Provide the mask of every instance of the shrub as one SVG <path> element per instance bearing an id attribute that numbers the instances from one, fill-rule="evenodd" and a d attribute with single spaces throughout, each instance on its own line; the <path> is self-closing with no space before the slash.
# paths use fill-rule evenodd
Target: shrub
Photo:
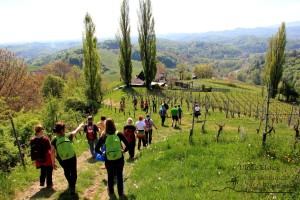
<path id="1" fill-rule="evenodd" d="M 81 99 L 77 97 L 69 97 L 64 103 L 64 104 L 66 108 L 66 109 L 70 109 L 76 111 L 80 111 L 85 110 L 86 106 L 87 108 L 88 106 L 87 102 L 82 99 Z"/>

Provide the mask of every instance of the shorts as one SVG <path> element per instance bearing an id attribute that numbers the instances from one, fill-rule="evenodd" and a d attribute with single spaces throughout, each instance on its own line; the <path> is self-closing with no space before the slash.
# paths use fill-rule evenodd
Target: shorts
<path id="1" fill-rule="evenodd" d="M 172 116 L 172 120 L 174 120 L 178 121 L 178 116 L 176 115 L 177 116 Z"/>
<path id="2" fill-rule="evenodd" d="M 200 111 L 195 111 L 194 114 L 195 117 L 199 117 L 197 116 L 201 115 Z"/>

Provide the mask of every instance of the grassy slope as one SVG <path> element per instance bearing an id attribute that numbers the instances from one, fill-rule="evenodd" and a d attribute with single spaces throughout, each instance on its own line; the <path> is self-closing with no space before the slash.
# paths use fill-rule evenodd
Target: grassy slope
<path id="1" fill-rule="evenodd" d="M 261 146 L 261 135 L 256 133 L 259 122 L 244 116 L 226 120 L 225 113 L 213 112 L 209 110 L 210 114 L 207 118 L 206 127 L 207 133 L 202 135 L 201 130 L 202 123 L 196 123 L 192 144 L 188 142 L 188 137 L 191 126 L 192 116 L 185 103 L 183 105 L 184 115 L 181 130 L 170 127 L 170 119 L 168 119 L 166 128 L 159 125 L 160 119 L 158 114 L 151 114 L 158 127 L 158 131 L 154 130 L 154 144 L 140 153 L 136 162 L 125 164 L 125 189 L 130 199 L 252 199 L 272 199 L 274 195 L 279 199 L 283 198 L 288 199 L 294 197 L 293 195 L 276 194 L 273 192 L 299 192 L 299 183 L 296 179 L 299 161 L 298 147 L 293 151 L 294 130 L 284 124 L 275 124 L 276 134 L 272 133 L 267 139 L 267 150 L 271 151 L 268 156 Z M 95 121 L 99 120 L 101 115 L 114 118 L 119 131 L 125 123 L 128 116 L 132 117 L 136 120 L 137 116 L 145 113 L 139 110 L 133 114 L 130 94 L 128 97 L 125 90 L 117 90 L 104 98 L 108 103 L 112 98 L 112 103 L 118 106 L 121 96 L 126 96 L 126 114 L 119 113 L 117 109 L 111 108 L 107 105 L 103 107 L 95 117 Z M 100 166 L 98 163 L 92 164 L 85 166 L 91 170 L 79 170 L 77 188 L 81 199 L 85 197 L 83 191 L 95 183 L 93 177 L 93 173 L 97 173 Z M 10 178 L 17 189 L 25 188 L 38 178 L 38 171 L 31 166 L 27 168 L 26 176 L 19 176 L 25 173 L 17 167 Z M 74 143 L 79 155 L 89 147 L 83 137 L 81 142 Z M 218 128 L 215 122 L 220 123 L 227 122 L 217 144 L 216 135 Z M 238 192 L 228 189 L 218 192 L 212 190 L 221 190 L 227 187 L 233 187 L 237 190 L 257 192 L 272 191 L 272 194 Z M 269 169 L 246 170 L 245 166 L 265 167 Z M 241 133 L 237 133 L 238 125 L 242 127 L 246 136 L 243 141 Z M 144 90 L 139 88 L 128 91 L 130 93 L 143 94 Z M 95 197 L 100 197 L 104 186 L 101 185 Z M 238 181 L 234 187 L 230 180 L 236 176 Z M 62 195 L 62 191 L 58 191 L 53 197 Z M 289 156 L 293 160 L 289 160 L 285 156 Z M 275 176 L 280 178 L 273 180 Z"/>
<path id="2" fill-rule="evenodd" d="M 159 130 L 154 132 L 157 141 L 161 141 L 147 149 L 143 150 L 129 178 L 125 183 L 127 192 L 130 199 L 239 199 L 269 199 L 276 198 L 293 199 L 299 191 L 298 169 L 299 159 L 299 147 L 293 150 L 294 131 L 284 123 L 275 124 L 276 132 L 267 137 L 266 151 L 261 147 L 262 135 L 256 133 L 256 129 L 259 125 L 259 121 L 245 116 L 226 119 L 224 113 L 208 111 L 211 113 L 207 117 L 206 127 L 207 133 L 202 135 L 201 128 L 203 123 L 195 123 L 193 142 L 189 144 L 189 129 L 191 125 L 192 117 L 184 103 L 183 107 L 185 114 L 181 130 L 170 127 L 170 118 L 167 123 L 168 127 L 159 126 Z M 230 88 L 233 93 L 245 93 L 249 95 L 259 96 L 261 89 L 245 85 L 240 85 L 236 88 Z M 218 128 L 215 122 L 221 124 L 227 122 L 217 144 L 216 140 Z M 121 96 L 126 94 L 119 90 L 110 95 L 113 102 L 118 102 Z M 159 124 L 159 114 L 152 114 L 153 119 Z M 143 91 L 140 89 L 134 90 L 139 93 Z M 218 86 L 224 89 L 224 83 Z M 240 125 L 242 132 L 237 132 Z M 218 81 L 213 81 L 212 84 L 218 84 Z M 232 181 L 237 176 L 237 182 Z M 121 121 L 127 120 L 125 116 Z"/>

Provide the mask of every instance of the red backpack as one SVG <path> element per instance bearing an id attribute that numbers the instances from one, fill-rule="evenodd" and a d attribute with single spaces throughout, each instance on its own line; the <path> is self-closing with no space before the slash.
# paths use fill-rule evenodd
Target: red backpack
<path id="1" fill-rule="evenodd" d="M 87 127 L 87 139 L 90 140 L 94 140 L 95 136 L 94 138 L 95 135 L 94 134 L 94 124 L 90 126 L 88 124 Z"/>
<path id="2" fill-rule="evenodd" d="M 127 126 L 125 126 L 124 129 L 123 133 L 128 141 L 128 142 L 132 142 L 134 139 L 134 135 L 133 131 L 134 131 L 132 127 L 131 128 Z"/>
<path id="3" fill-rule="evenodd" d="M 144 121 L 146 125 L 146 130 L 152 129 L 151 128 L 151 119 L 147 120 L 146 118 Z"/>

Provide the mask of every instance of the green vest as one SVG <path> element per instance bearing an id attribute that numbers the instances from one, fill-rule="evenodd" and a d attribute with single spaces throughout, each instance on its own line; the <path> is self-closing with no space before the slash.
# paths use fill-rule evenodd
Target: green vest
<path id="1" fill-rule="evenodd" d="M 113 135 L 107 134 L 107 135 L 105 143 L 106 149 L 106 156 L 107 160 L 116 160 L 121 158 L 122 156 L 122 152 L 121 143 L 119 138 L 116 133 L 112 134 Z"/>
<path id="2" fill-rule="evenodd" d="M 66 160 L 71 158 L 75 156 L 75 152 L 73 146 L 70 141 L 66 136 L 61 136 L 63 137 L 56 137 L 56 146 L 57 152 L 61 160 Z"/>

